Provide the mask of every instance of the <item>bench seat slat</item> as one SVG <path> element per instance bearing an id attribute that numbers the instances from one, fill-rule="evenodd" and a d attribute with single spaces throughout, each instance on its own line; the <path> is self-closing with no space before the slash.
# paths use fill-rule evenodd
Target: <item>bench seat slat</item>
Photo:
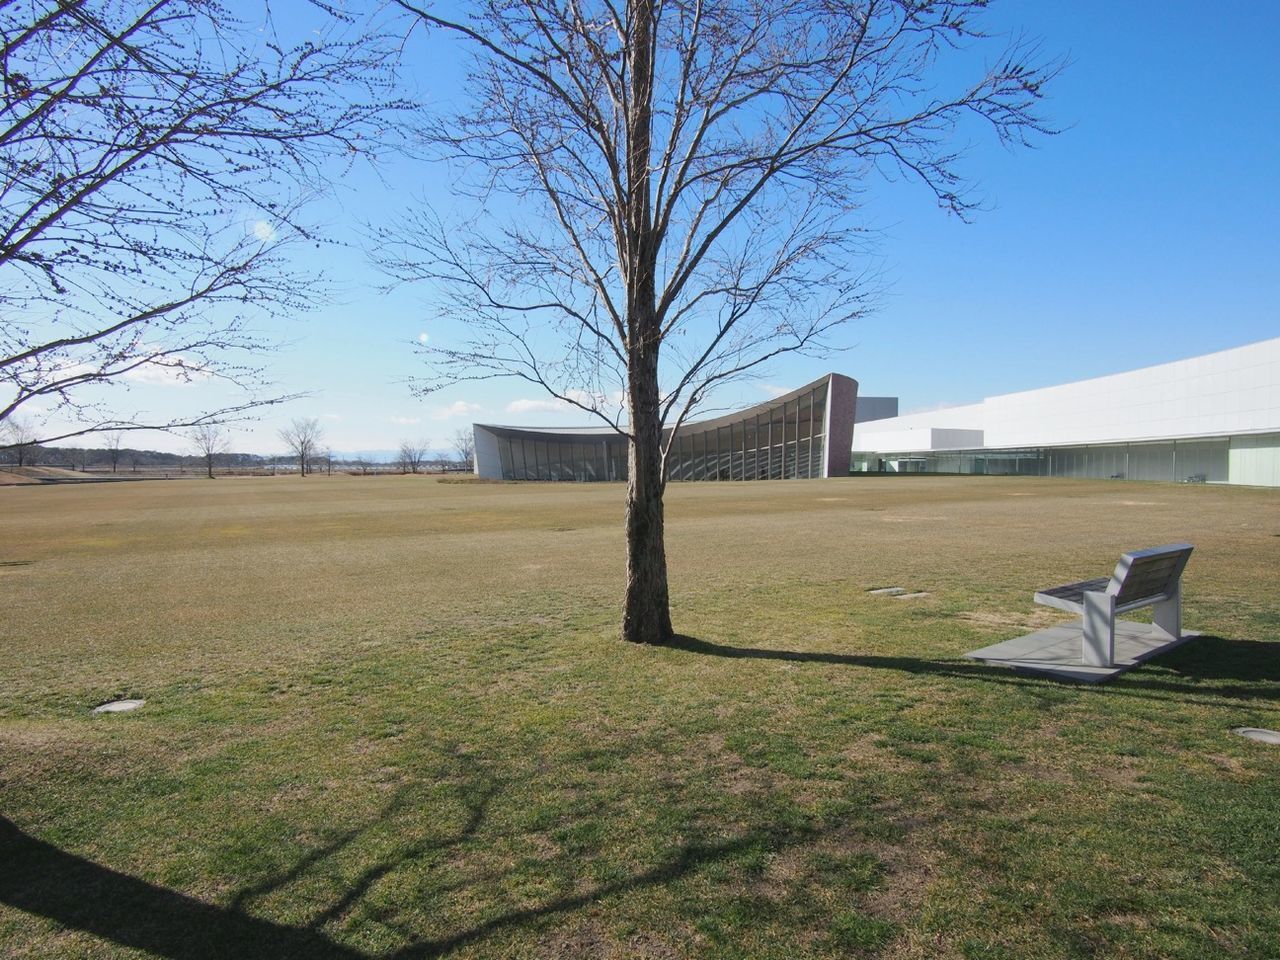
<path id="1" fill-rule="evenodd" d="M 1101 577 L 1084 581 L 1062 585 L 1037 592 L 1034 598 L 1036 603 L 1053 607 L 1073 613 L 1081 613 L 1083 608 L 1083 596 L 1085 592 L 1104 592 L 1111 581 L 1111 577 Z"/>
<path id="2" fill-rule="evenodd" d="M 1061 599 L 1082 602 L 1084 593 L 1104 591 L 1110 582 L 1111 577 L 1102 577 L 1064 585 L 1048 589 L 1040 592 Z"/>

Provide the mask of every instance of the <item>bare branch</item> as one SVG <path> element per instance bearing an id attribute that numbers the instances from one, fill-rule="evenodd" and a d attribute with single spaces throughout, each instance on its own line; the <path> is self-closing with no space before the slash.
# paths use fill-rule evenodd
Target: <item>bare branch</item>
<path id="1" fill-rule="evenodd" d="M 127 389 L 132 377 L 162 373 L 177 382 L 209 379 L 235 386 L 246 399 L 212 415 L 246 414 L 257 405 L 279 402 L 256 358 L 272 346 L 253 330 L 268 316 L 297 314 L 324 300 L 325 285 L 291 267 L 290 243 L 312 239 L 302 209 L 342 167 L 396 139 L 400 113 L 408 104 L 389 95 L 393 50 L 377 32 L 337 25 L 289 46 L 260 35 L 214 0 L 33 0 L 0 7 L 0 422 L 39 403 L 42 433 L 64 438 L 111 427 L 176 429 L 196 420 L 140 412 L 133 421 L 116 414 L 107 388 Z"/>

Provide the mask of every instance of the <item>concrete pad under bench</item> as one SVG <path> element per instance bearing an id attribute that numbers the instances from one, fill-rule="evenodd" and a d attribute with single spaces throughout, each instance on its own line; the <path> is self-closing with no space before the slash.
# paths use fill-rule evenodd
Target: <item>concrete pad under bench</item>
<path id="1" fill-rule="evenodd" d="M 965 657 L 1017 670 L 1045 675 L 1060 679 L 1091 683 L 1102 682 L 1201 635 L 1194 632 L 1183 632 L 1179 638 L 1172 638 L 1147 624 L 1121 620 L 1115 621 L 1115 655 L 1111 666 L 1097 666 L 1086 664 L 1082 657 L 1083 620 L 1051 627 L 967 653 Z"/>

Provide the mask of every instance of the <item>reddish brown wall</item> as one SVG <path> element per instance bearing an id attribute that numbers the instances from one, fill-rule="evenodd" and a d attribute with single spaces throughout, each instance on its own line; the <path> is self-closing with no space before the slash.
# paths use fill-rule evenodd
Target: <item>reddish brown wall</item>
<path id="1" fill-rule="evenodd" d="M 826 477 L 848 477 L 850 469 L 852 438 L 855 418 L 858 383 L 851 378 L 832 373 L 828 402 L 828 434 L 826 440 Z"/>

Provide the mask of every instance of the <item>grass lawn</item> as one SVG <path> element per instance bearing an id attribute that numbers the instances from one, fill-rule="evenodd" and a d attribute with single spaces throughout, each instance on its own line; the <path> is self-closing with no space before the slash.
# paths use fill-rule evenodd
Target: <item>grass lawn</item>
<path id="1" fill-rule="evenodd" d="M 1001 478 L 912 478 L 671 485 L 667 526 L 677 643 L 638 649 L 616 640 L 621 583 L 622 487 L 614 485 L 492 485 L 405 478 L 284 478 L 0 488 L 0 954 L 6 957 L 339 958 L 495 957 L 1274 958 L 1280 955 L 1280 749 L 1233 736 L 1233 726 L 1280 727 L 1280 490 Z M 1197 544 L 1185 578 L 1184 625 L 1209 635 L 1099 689 L 1029 678 L 962 659 L 962 653 L 1060 619 L 1030 600 L 1035 588 L 1108 572 L 1121 551 L 1181 539 Z M 147 698 L 138 713 L 93 717 L 90 707 L 118 696 Z M 867 594 L 894 585 L 931 594 L 912 601 Z"/>

